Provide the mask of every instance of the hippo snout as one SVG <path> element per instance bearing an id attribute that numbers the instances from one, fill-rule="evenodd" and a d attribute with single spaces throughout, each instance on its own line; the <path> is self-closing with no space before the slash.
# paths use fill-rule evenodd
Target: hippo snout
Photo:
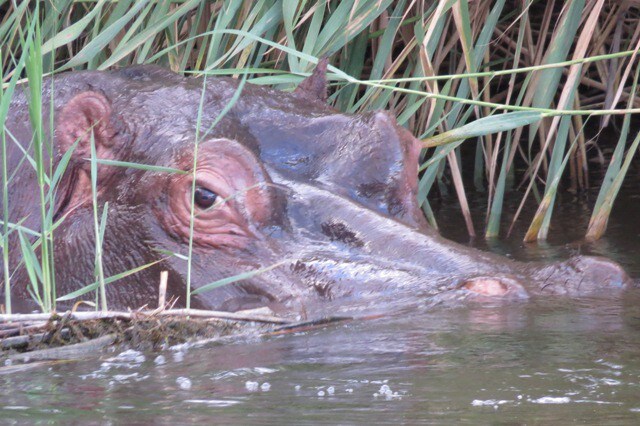
<path id="1" fill-rule="evenodd" d="M 618 263 L 605 258 L 592 256 L 575 256 L 565 261 L 546 265 L 536 270 L 533 275 L 541 282 L 539 290 L 541 294 L 566 295 L 571 296 L 615 294 L 632 286 L 632 280 Z"/>

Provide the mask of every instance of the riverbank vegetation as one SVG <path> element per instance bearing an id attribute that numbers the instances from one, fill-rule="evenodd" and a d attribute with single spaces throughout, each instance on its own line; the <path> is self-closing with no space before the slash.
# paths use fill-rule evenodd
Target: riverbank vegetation
<path id="1" fill-rule="evenodd" d="M 469 235 L 490 239 L 508 235 L 516 221 L 529 221 L 528 232 L 518 237 L 530 242 L 547 239 L 558 194 L 563 191 L 579 192 L 592 186 L 590 168 L 601 167 L 604 173 L 585 238 L 596 239 L 603 235 L 619 189 L 627 176 L 640 141 L 640 135 L 632 134 L 634 114 L 640 112 L 640 100 L 636 99 L 640 39 L 638 2 L 593 0 L 542 1 L 528 0 L 465 1 L 365 0 L 152 1 L 66 0 L 22 1 L 0 0 L 0 79 L 2 83 L 0 119 L 4 124 L 12 94 L 27 87 L 32 101 L 29 112 L 34 130 L 31 155 L 25 154 L 21 167 L 35 167 L 40 189 L 34 200 L 40 205 L 40 229 L 30 229 L 9 220 L 8 189 L 12 184 L 12 170 L 7 168 L 7 145 L 13 143 L 6 131 L 2 130 L 2 237 L 6 311 L 11 310 L 8 247 L 11 234 L 18 235 L 24 263 L 29 272 L 32 296 L 45 312 L 55 310 L 56 300 L 96 292 L 96 307 L 107 310 L 104 287 L 136 270 L 105 278 L 101 266 L 101 244 L 108 210 L 94 202 L 96 265 L 95 281 L 73 295 L 57 295 L 53 262 L 55 229 L 64 218 L 54 218 L 55 190 L 69 159 L 66 155 L 58 165 L 51 164 L 44 153 L 52 148 L 40 103 L 43 76 L 75 70 L 112 68 L 151 62 L 194 77 L 224 75 L 289 91 L 311 72 L 320 57 L 329 57 L 330 103 L 340 110 L 353 113 L 386 108 L 424 144 L 419 173 L 419 202 L 432 225 L 438 227 L 429 202 L 444 186 L 456 192 Z M 483 230 L 474 226 L 467 198 L 470 191 L 482 191 L 488 202 L 485 219 Z M 520 208 L 505 220 L 503 204 L 506 196 L 521 198 Z M 533 200 L 539 205 L 534 217 L 521 217 L 522 205 Z M 618 139 L 603 141 L 597 138 L 601 129 L 616 127 Z M 212 284 L 211 288 L 249 277 L 245 275 Z M 92 155 L 93 177 L 98 163 Z"/>

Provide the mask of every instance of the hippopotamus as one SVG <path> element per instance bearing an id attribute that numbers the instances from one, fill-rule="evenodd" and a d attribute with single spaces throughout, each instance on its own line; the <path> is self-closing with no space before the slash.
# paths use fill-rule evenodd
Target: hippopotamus
<path id="1" fill-rule="evenodd" d="M 101 161 L 96 169 L 98 212 L 108 205 L 101 259 L 105 278 L 148 265 L 106 286 L 109 307 L 123 309 L 157 305 L 160 271 L 168 271 L 167 294 L 180 306 L 185 306 L 187 275 L 194 290 L 220 279 L 260 269 L 265 272 L 192 296 L 191 308 L 236 311 L 265 306 L 282 313 L 336 312 L 347 307 L 380 307 L 386 304 L 448 300 L 513 301 L 547 296 L 564 297 L 617 294 L 631 284 L 622 266 L 606 258 L 579 256 L 555 263 L 524 263 L 448 241 L 428 225 L 417 201 L 418 164 L 422 144 L 387 111 L 346 114 L 327 104 L 326 61 L 321 61 L 314 72 L 289 93 L 228 78 L 188 78 L 157 66 L 145 65 L 106 71 L 80 71 L 63 73 L 44 79 L 42 98 L 45 137 L 52 141 L 51 159 L 55 167 L 71 148 L 71 157 L 56 190 L 54 220 L 60 222 L 53 234 L 55 278 L 58 297 L 95 282 L 95 233 L 90 160 L 93 145 L 97 159 L 154 166 L 146 169 Z M 17 88 L 6 122 L 11 183 L 8 194 L 10 222 L 39 232 L 36 174 L 18 144 L 28 151 L 32 137 L 26 89 Z M 31 309 L 18 239 L 13 231 L 9 244 L 14 304 L 24 300 L 23 309 Z M 185 260 L 192 244 L 191 272 Z"/>

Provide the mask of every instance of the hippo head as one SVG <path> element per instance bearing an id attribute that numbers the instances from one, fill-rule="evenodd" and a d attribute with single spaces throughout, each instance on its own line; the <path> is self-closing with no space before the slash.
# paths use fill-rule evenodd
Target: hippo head
<path id="1" fill-rule="evenodd" d="M 293 94 L 247 84 L 236 99 L 239 81 L 227 78 L 189 79 L 150 65 L 113 71 L 69 73 L 57 76 L 53 85 L 56 116 L 55 135 L 58 158 L 71 147 L 75 149 L 59 188 L 56 218 L 65 218 L 55 232 L 56 282 L 62 295 L 94 281 L 95 244 L 89 156 L 93 137 L 97 158 L 154 166 L 150 169 L 99 164 L 97 172 L 99 206 L 108 205 L 103 250 L 104 274 L 108 277 L 145 265 L 151 265 L 106 287 L 110 306 L 134 308 L 157 303 L 160 271 L 169 271 L 168 293 L 184 306 L 188 276 L 194 290 L 226 277 L 276 265 L 264 273 L 196 295 L 190 306 L 233 311 L 266 305 L 288 312 L 334 309 L 338 306 L 376 306 L 393 302 L 477 298 L 491 300 L 522 299 L 541 294 L 570 295 L 608 293 L 625 287 L 629 279 L 618 264 L 601 258 L 578 257 L 556 264 L 525 264 L 458 245 L 444 239 L 428 226 L 416 201 L 419 142 L 386 111 L 350 115 L 338 112 L 325 104 L 324 62 Z M 24 100 L 18 97 L 11 109 L 24 109 Z M 185 259 L 192 245 L 191 267 Z"/>

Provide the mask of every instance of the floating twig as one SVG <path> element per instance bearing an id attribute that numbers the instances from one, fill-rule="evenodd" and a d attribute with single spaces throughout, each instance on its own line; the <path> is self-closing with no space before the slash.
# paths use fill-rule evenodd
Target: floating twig
<path id="1" fill-rule="evenodd" d="M 47 360 L 69 360 L 82 358 L 114 343 L 116 339 L 116 334 L 110 334 L 84 342 L 67 346 L 63 346 L 49 349 L 38 350 L 24 353 L 14 354 L 8 357 L 13 361 Z"/>
<path id="2" fill-rule="evenodd" d="M 0 315 L 0 323 L 14 322 L 19 323 L 27 321 L 41 321 L 56 320 L 67 315 L 69 319 L 78 320 L 120 319 L 129 320 L 157 316 L 164 316 L 210 318 L 214 318 L 228 320 L 280 324 L 288 324 L 290 321 L 276 316 L 260 314 L 254 315 L 249 312 L 245 313 L 238 313 L 219 311 L 215 311 L 192 309 L 172 309 L 160 311 L 151 311 L 147 310 L 143 311 L 124 312 L 118 311 L 103 311 L 89 312 L 89 311 L 57 313 L 19 314 L 6 314 Z"/>
<path id="3" fill-rule="evenodd" d="M 168 271 L 162 271 L 160 275 L 159 295 L 158 304 L 158 308 L 161 309 L 165 309 L 166 299 L 166 294 L 168 279 Z"/>
<path id="4" fill-rule="evenodd" d="M 12 328 L 6 328 L 0 331 L 0 339 L 6 338 L 24 333 L 28 333 L 33 331 L 37 331 L 45 328 L 47 323 L 41 321 L 37 323 L 26 322 L 26 324 L 21 322 L 12 324 Z"/>

